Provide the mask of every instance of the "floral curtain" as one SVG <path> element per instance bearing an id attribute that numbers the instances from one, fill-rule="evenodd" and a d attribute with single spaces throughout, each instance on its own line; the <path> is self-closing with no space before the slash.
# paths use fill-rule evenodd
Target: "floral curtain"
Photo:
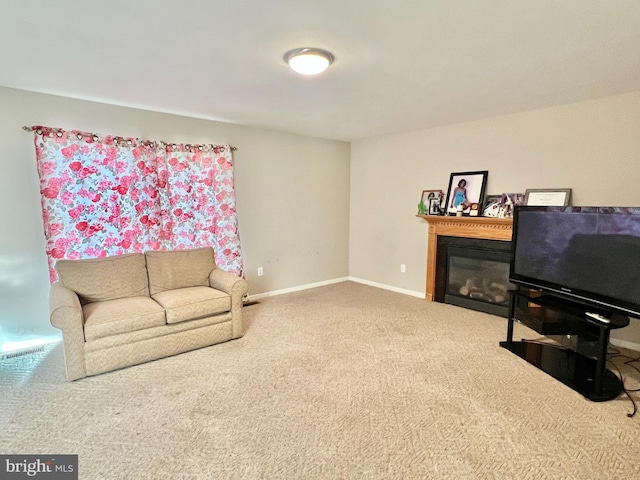
<path id="1" fill-rule="evenodd" d="M 237 275 L 242 275 L 242 261 L 235 206 L 232 153 L 229 146 L 171 144 L 42 127 L 33 127 L 40 186 L 46 246 L 51 281 L 56 281 L 55 262 L 59 259 L 91 258 L 152 250 L 186 249 L 207 246 L 215 247 L 217 266 Z"/>
<path id="2" fill-rule="evenodd" d="M 173 144 L 165 146 L 158 156 L 159 196 L 163 221 L 163 236 L 166 248 L 177 249 L 195 248 L 205 246 L 214 246 L 217 266 L 238 275 L 242 274 L 242 262 L 236 212 L 233 176 L 233 163 L 231 149 L 227 146 L 182 145 Z"/>

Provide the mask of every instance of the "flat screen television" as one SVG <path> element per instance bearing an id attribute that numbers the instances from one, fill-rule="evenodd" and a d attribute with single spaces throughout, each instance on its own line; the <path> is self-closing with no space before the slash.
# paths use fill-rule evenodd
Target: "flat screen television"
<path id="1" fill-rule="evenodd" d="M 513 283 L 586 305 L 598 313 L 620 313 L 640 319 L 640 207 L 567 207 L 517 206 L 514 211 L 513 232 L 509 280 Z"/>

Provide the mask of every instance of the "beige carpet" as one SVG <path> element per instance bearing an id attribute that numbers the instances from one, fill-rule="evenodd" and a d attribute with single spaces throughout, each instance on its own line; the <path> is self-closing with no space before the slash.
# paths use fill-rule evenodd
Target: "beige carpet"
<path id="1" fill-rule="evenodd" d="M 36 355 L 3 361 L 0 377 L 0 452 L 4 454 L 79 454 L 80 479 L 592 479 L 640 479 L 640 415 L 628 419 L 633 405 L 624 397 L 605 403 L 593 403 L 497 345 L 506 335 L 506 319 L 348 282 L 267 299 L 246 308 L 246 335 L 242 339 L 71 383 L 64 381 L 61 346 Z M 536 336 L 518 325 L 516 335 Z M 638 373 L 628 381 L 638 387 Z"/>

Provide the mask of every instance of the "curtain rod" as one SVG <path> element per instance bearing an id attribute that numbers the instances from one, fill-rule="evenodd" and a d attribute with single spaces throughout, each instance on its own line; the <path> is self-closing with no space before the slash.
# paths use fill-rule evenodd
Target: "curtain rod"
<path id="1" fill-rule="evenodd" d="M 22 126 L 22 130 L 26 131 L 31 132 L 37 127 L 34 126 L 30 127 L 25 125 L 26 126 Z M 150 141 L 167 145 L 176 144 L 173 142 L 169 143 L 165 142 L 162 141 L 158 142 L 154 140 L 142 140 L 145 141 Z M 231 151 L 236 151 L 238 147 L 230 146 Z M 64 129 L 52 128 L 50 129 L 53 130 L 64 131 Z M 212 145 L 215 147 L 220 147 L 223 145 Z M 94 134 L 88 133 L 90 134 L 88 135 L 96 135 Z"/>

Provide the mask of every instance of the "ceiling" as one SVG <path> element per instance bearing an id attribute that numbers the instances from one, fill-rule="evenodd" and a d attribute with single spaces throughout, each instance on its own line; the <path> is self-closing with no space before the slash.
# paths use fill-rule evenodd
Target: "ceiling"
<path id="1" fill-rule="evenodd" d="M 117 0 L 88 2 L 84 0 L 2 0 L 0 11 L 0 85 L 27 90 L 347 141 L 444 125 L 640 90 L 640 0 L 251 0 Z M 310 46 L 330 50 L 337 58 L 328 71 L 316 77 L 303 77 L 289 70 L 282 57 L 291 48 Z"/>

